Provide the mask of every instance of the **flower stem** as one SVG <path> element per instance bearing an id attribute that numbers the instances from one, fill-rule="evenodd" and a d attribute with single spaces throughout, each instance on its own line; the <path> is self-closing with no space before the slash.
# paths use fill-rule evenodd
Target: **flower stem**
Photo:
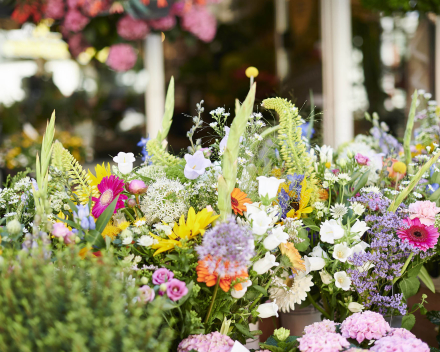
<path id="1" fill-rule="evenodd" d="M 411 252 L 406 261 L 404 265 L 401 270 L 400 276 L 395 278 L 393 281 L 393 286 L 399 278 L 402 277 L 410 262 L 413 256 L 413 252 Z"/>
<path id="2" fill-rule="evenodd" d="M 309 292 L 307 292 L 307 294 L 308 298 L 313 306 L 319 311 L 328 319 L 330 319 L 330 315 L 321 307 L 316 303 Z"/>
<path id="3" fill-rule="evenodd" d="M 133 223 L 135 220 L 133 217 L 125 207 L 124 210 L 124 211 L 132 221 Z"/>
<path id="4" fill-rule="evenodd" d="M 216 297 L 217 294 L 220 281 L 220 275 L 218 275 L 217 281 L 215 287 L 211 302 L 208 312 L 205 319 L 205 324 L 207 324 L 209 320 L 211 313 Z"/>

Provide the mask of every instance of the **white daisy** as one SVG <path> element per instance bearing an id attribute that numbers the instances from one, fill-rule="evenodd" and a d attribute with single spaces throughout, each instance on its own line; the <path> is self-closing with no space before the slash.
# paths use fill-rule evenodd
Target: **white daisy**
<path id="1" fill-rule="evenodd" d="M 344 204 L 340 203 L 338 204 L 336 204 L 331 207 L 330 211 L 334 219 L 339 219 L 343 217 L 347 212 L 348 210 L 346 206 Z"/>

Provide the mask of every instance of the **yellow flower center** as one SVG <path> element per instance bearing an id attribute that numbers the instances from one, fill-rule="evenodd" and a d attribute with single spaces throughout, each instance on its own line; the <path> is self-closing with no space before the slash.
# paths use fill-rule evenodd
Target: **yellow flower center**
<path id="1" fill-rule="evenodd" d="M 109 189 L 102 193 L 100 200 L 100 203 L 105 206 L 106 206 L 112 202 L 113 198 L 113 191 Z"/>

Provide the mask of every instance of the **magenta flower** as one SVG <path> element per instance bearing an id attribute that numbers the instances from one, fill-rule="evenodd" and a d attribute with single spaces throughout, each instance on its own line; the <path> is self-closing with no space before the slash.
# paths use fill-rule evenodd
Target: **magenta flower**
<path id="1" fill-rule="evenodd" d="M 161 285 L 161 284 L 169 282 L 170 280 L 174 278 L 174 273 L 169 270 L 165 268 L 161 268 L 159 269 L 158 269 L 153 273 L 152 280 L 155 285 Z"/>
<path id="2" fill-rule="evenodd" d="M 408 218 L 403 220 L 409 228 L 405 229 L 401 229 L 396 232 L 398 236 L 402 241 L 406 240 L 413 246 L 425 251 L 430 248 L 434 248 L 438 241 L 439 234 L 438 230 L 435 226 L 431 225 L 428 226 L 421 223 L 419 218 L 412 219 Z"/>
<path id="3" fill-rule="evenodd" d="M 115 44 L 110 47 L 109 54 L 106 62 L 109 67 L 116 71 L 126 71 L 131 69 L 135 64 L 137 60 L 137 55 L 135 51 L 131 45 L 122 43 L 120 44 Z"/>
<path id="4" fill-rule="evenodd" d="M 148 23 L 153 29 L 161 31 L 167 31 L 175 27 L 176 23 L 176 19 L 173 15 L 168 15 L 168 16 L 148 21 Z"/>
<path id="5" fill-rule="evenodd" d="M 172 301 L 176 301 L 187 295 L 188 291 L 188 289 L 185 282 L 176 279 L 172 279 L 166 284 L 167 286 L 167 295 Z"/>
<path id="6" fill-rule="evenodd" d="M 203 151 L 200 150 L 193 154 L 195 155 L 186 154 L 185 157 L 186 163 L 185 167 L 184 172 L 185 177 L 192 180 L 197 178 L 204 173 L 206 168 L 211 166 L 211 162 L 209 159 L 205 159 Z"/>
<path id="7" fill-rule="evenodd" d="M 150 30 L 146 22 L 139 20 L 127 15 L 120 19 L 117 24 L 117 31 L 118 35 L 127 40 L 138 40 L 143 39 L 146 37 Z"/>
<path id="8" fill-rule="evenodd" d="M 366 165 L 366 166 L 370 165 L 370 159 L 366 156 L 363 155 L 359 153 L 358 152 L 355 156 L 355 158 L 356 162 L 360 165 Z"/>
<path id="9" fill-rule="evenodd" d="M 62 237 L 64 238 L 69 232 L 69 230 L 65 224 L 61 222 L 56 222 L 58 223 L 53 224 L 52 231 L 52 235 L 56 237 Z"/>
<path id="10" fill-rule="evenodd" d="M 348 338 L 356 339 L 360 343 L 366 340 L 379 339 L 386 335 L 391 329 L 389 325 L 385 320 L 381 314 L 375 312 L 369 311 L 364 311 L 366 312 L 356 313 L 346 319 L 341 325 L 341 333 L 343 337 Z"/>
<path id="11" fill-rule="evenodd" d="M 104 177 L 100 183 L 97 187 L 101 194 L 99 198 L 93 197 L 91 198 L 95 203 L 92 210 L 92 215 L 97 219 L 113 201 L 119 194 L 119 197 L 115 208 L 114 213 L 116 213 L 118 209 L 124 208 L 124 202 L 128 197 L 125 195 L 121 194 L 124 189 L 124 180 L 120 179 L 114 175 Z"/>
<path id="12" fill-rule="evenodd" d="M 436 206 L 436 203 L 427 200 L 425 201 L 417 201 L 409 205 L 408 209 L 411 215 L 410 216 L 411 219 L 419 218 L 420 222 L 425 225 L 434 225 L 436 213 L 437 215 L 440 211 L 440 208 Z"/>
<path id="13" fill-rule="evenodd" d="M 153 289 L 146 285 L 142 285 L 139 289 L 138 288 L 140 296 L 139 298 L 141 302 L 147 303 L 153 301 L 155 297 L 155 293 Z"/>
<path id="14" fill-rule="evenodd" d="M 142 194 L 146 192 L 148 187 L 142 180 L 132 180 L 127 187 L 129 192 L 136 195 Z"/>
<path id="15" fill-rule="evenodd" d="M 200 352 L 229 352 L 233 349 L 234 342 L 229 336 L 221 334 L 217 331 L 206 335 L 191 335 L 180 342 L 177 349 L 177 352 L 189 352 L 193 350 Z"/>
<path id="16" fill-rule="evenodd" d="M 71 31 L 74 32 L 78 32 L 82 30 L 89 23 L 89 19 L 85 16 L 79 11 L 75 9 L 69 9 L 64 19 L 64 25 L 66 29 Z"/>

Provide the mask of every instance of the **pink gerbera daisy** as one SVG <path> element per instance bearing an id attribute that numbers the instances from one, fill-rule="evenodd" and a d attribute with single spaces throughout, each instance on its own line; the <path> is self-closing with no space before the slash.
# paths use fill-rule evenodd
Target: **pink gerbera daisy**
<path id="1" fill-rule="evenodd" d="M 104 177 L 97 187 L 101 194 L 99 198 L 93 197 L 92 198 L 95 204 L 92 210 L 92 215 L 97 219 L 113 201 L 118 195 L 120 195 L 115 208 L 114 213 L 119 209 L 124 207 L 124 202 L 128 197 L 125 195 L 121 194 L 124 189 L 124 180 L 120 179 L 113 175 Z"/>
<path id="2" fill-rule="evenodd" d="M 412 219 L 408 218 L 403 220 L 409 228 L 407 229 L 402 229 L 397 231 L 398 237 L 403 240 L 407 240 L 412 245 L 424 251 L 430 248 L 434 248 L 437 243 L 439 235 L 438 230 L 435 226 L 422 224 L 419 218 Z"/>

